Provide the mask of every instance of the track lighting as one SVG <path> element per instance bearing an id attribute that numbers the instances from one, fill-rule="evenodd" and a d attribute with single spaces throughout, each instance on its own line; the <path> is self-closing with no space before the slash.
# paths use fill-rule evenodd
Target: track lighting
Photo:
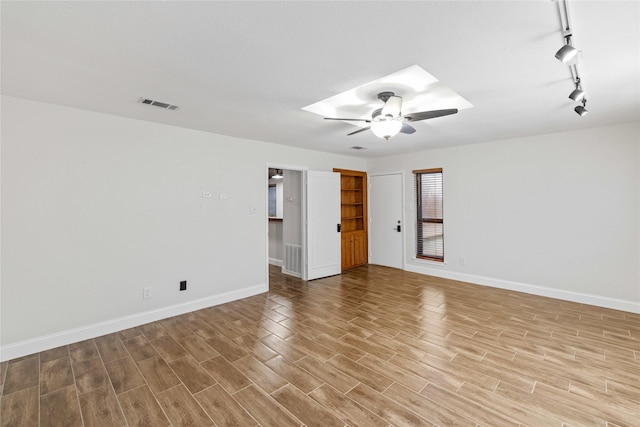
<path id="1" fill-rule="evenodd" d="M 582 102 L 582 105 L 575 106 L 574 110 L 578 115 L 583 116 L 589 112 L 586 108 L 586 103 L 585 92 L 582 90 L 580 78 L 577 73 L 578 73 L 576 65 L 575 64 L 570 67 L 572 75 L 575 79 L 575 88 L 569 96 L 570 99 L 577 102 Z"/>
<path id="2" fill-rule="evenodd" d="M 569 13 L 567 4 L 569 0 L 558 0 L 558 4 L 559 12 L 565 44 L 556 52 L 555 57 L 563 63 L 567 63 L 577 56 L 578 50 L 572 45 L 572 27 L 569 18 Z M 576 102 L 582 102 L 582 105 L 575 106 L 574 110 L 578 115 L 583 116 L 588 113 L 586 106 L 585 92 L 582 87 L 580 76 L 577 62 L 569 63 L 569 69 L 575 88 L 567 97 Z"/>
<path id="3" fill-rule="evenodd" d="M 563 46 L 556 52 L 555 57 L 563 63 L 568 62 L 574 58 L 578 52 L 576 48 L 572 46 L 571 41 L 571 33 L 565 37 L 566 39 L 566 44 Z"/>
<path id="4" fill-rule="evenodd" d="M 583 116 L 587 114 L 588 112 L 588 110 L 586 108 L 586 99 L 583 99 L 582 101 L 583 105 L 576 106 L 574 109 L 574 110 L 578 115 Z"/>
<path id="5" fill-rule="evenodd" d="M 579 102 L 584 98 L 585 94 L 585 93 L 581 88 L 580 83 L 580 79 L 578 78 L 575 84 L 576 86 L 575 90 L 574 90 L 570 93 L 569 98 L 574 101 Z"/>

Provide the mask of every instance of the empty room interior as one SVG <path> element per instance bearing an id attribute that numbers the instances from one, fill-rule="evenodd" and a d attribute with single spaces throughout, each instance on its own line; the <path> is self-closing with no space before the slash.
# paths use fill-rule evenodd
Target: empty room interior
<path id="1" fill-rule="evenodd" d="M 0 1 L 1 34 L 0 175 L 0 426 L 203 426 L 640 426 L 640 2 L 636 1 L 186 1 Z"/>

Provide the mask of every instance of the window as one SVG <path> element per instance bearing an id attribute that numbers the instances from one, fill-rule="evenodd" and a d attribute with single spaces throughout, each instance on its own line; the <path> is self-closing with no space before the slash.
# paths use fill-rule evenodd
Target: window
<path id="1" fill-rule="evenodd" d="M 416 224 L 416 256 L 419 258 L 443 262 L 444 260 L 444 234 L 443 211 L 443 177 L 442 168 L 434 169 L 417 170 L 413 171 L 415 176 L 417 209 Z"/>

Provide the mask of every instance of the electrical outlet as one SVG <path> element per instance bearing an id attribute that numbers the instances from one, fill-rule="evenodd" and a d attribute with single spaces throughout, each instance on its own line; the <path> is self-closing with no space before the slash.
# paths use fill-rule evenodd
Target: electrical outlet
<path id="1" fill-rule="evenodd" d="M 143 299 L 146 299 L 151 298 L 151 287 L 147 287 L 143 288 Z"/>
<path id="2" fill-rule="evenodd" d="M 180 291 L 183 291 L 187 289 L 187 282 L 186 280 L 184 281 L 180 281 L 180 288 L 179 286 Z"/>
<path id="3" fill-rule="evenodd" d="M 464 257 L 460 257 L 459 261 L 460 265 L 466 265 L 466 259 Z"/>

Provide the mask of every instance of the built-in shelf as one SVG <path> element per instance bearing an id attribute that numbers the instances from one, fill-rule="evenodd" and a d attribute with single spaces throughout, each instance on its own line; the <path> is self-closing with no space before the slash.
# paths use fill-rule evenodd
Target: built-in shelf
<path id="1" fill-rule="evenodd" d="M 342 267 L 343 270 L 368 263 L 367 222 L 367 195 L 366 172 L 337 169 L 333 171 L 341 173 L 341 203 Z"/>

